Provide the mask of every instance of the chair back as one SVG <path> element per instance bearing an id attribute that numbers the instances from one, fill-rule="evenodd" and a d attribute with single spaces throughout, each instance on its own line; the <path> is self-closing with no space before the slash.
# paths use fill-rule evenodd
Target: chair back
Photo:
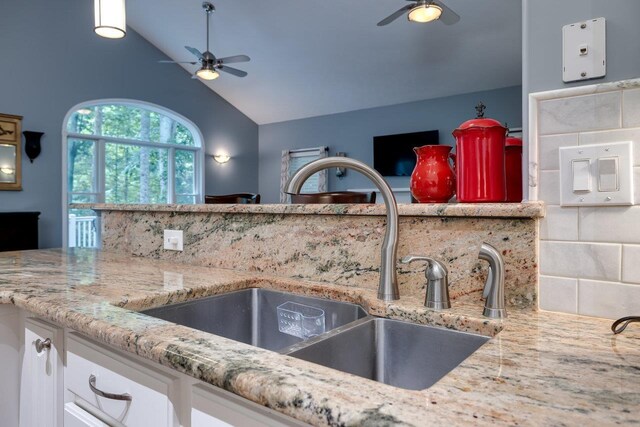
<path id="1" fill-rule="evenodd" d="M 216 195 L 205 195 L 205 203 L 208 204 L 260 204 L 260 194 L 248 193 L 236 193 L 238 194 Z"/>

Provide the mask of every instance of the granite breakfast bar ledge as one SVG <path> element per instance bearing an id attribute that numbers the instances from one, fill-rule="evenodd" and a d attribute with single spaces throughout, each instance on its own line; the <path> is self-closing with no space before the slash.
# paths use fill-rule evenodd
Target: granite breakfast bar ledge
<path id="1" fill-rule="evenodd" d="M 195 213 L 237 213 L 270 214 L 325 215 L 386 216 L 386 210 L 384 204 L 207 204 L 188 205 L 184 204 L 99 204 L 79 203 L 73 204 L 69 208 L 86 209 L 91 209 L 95 211 L 125 211 Z M 543 202 L 525 202 L 521 203 L 479 203 L 475 204 L 463 203 L 423 204 L 398 204 L 398 211 L 400 216 L 470 217 L 530 218 L 542 218 L 545 214 L 545 206 Z"/>

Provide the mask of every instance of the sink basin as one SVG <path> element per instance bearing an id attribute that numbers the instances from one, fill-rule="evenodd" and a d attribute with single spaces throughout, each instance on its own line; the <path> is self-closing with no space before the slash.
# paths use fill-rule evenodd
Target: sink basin
<path id="1" fill-rule="evenodd" d="M 321 334 L 364 317 L 368 314 L 358 305 L 256 288 L 252 288 L 142 311 L 144 314 L 263 348 L 276 351 L 304 341 L 310 337 Z"/>
<path id="2" fill-rule="evenodd" d="M 485 343 L 490 338 L 473 334 L 392 320 L 369 317 L 358 321 L 332 332 L 327 337 L 318 337 L 303 347 L 292 348 L 288 355 L 328 367 L 405 389 L 418 390 L 428 388 L 457 366 Z"/>

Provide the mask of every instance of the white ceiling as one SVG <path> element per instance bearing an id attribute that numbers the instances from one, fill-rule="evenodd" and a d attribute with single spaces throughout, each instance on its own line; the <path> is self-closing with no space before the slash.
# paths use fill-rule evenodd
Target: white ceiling
<path id="1" fill-rule="evenodd" d="M 217 10 L 212 16 L 212 52 L 219 57 L 248 54 L 252 62 L 236 65 L 250 74 L 247 78 L 239 78 L 226 74 L 206 84 L 257 123 L 262 124 L 407 102 L 521 84 L 521 0 L 445 0 L 446 4 L 462 17 L 453 27 L 439 22 L 424 24 L 410 23 L 403 17 L 385 27 L 376 27 L 377 22 L 406 4 L 404 0 L 212 0 Z M 183 45 L 205 50 L 205 15 L 201 8 L 202 0 L 134 0 L 127 3 L 128 24 L 135 30 L 174 60 L 188 61 L 194 59 Z M 197 67 L 186 64 L 185 68 L 192 74 Z M 150 67 L 177 66 L 150 63 Z"/>

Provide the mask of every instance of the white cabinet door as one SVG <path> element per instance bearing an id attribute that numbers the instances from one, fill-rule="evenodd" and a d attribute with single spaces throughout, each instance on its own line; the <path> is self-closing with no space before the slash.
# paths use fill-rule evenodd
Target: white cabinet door
<path id="1" fill-rule="evenodd" d="M 20 405 L 20 427 L 62 427 L 63 388 L 62 383 L 62 353 L 63 331 L 54 326 L 36 319 L 28 318 L 25 322 L 25 344 L 21 380 Z"/>
<path id="2" fill-rule="evenodd" d="M 229 427 L 262 426 L 275 427 L 308 426 L 306 424 L 233 394 L 221 389 L 204 384 L 193 386 L 192 396 L 191 427 Z"/>
<path id="3" fill-rule="evenodd" d="M 9 427 L 18 426 L 19 410 L 20 376 L 22 333 L 20 326 L 19 310 L 14 305 L 0 305 L 0 389 L 3 395 L 0 401 L 0 424 Z"/>

